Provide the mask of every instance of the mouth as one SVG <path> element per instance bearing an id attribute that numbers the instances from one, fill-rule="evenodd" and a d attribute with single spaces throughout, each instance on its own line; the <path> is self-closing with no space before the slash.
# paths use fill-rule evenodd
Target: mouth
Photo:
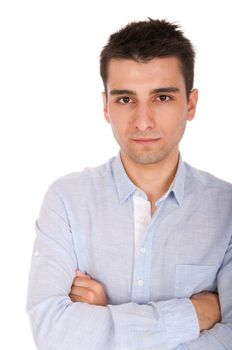
<path id="1" fill-rule="evenodd" d="M 159 138 L 132 138 L 134 139 L 130 139 L 134 142 L 138 144 L 145 145 L 152 145 L 156 143 L 161 139 Z"/>

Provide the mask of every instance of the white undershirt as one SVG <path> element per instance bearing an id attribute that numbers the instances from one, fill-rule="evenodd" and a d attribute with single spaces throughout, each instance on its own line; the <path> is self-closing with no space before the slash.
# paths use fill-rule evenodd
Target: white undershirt
<path id="1" fill-rule="evenodd" d="M 134 212 L 134 223 L 135 245 L 135 256 L 136 258 L 139 254 L 143 254 L 145 253 L 145 249 L 142 244 L 143 240 L 146 230 L 150 223 L 152 218 L 151 215 L 151 202 L 145 198 L 143 193 L 142 193 L 139 189 L 134 192 L 133 196 Z M 172 186 L 172 183 L 168 191 L 155 203 L 157 204 L 166 199 L 169 193 Z"/>
<path id="2" fill-rule="evenodd" d="M 142 253 L 144 253 L 144 249 L 142 245 L 142 241 L 146 230 L 151 221 L 151 202 L 142 197 L 139 191 L 135 191 L 135 194 L 133 195 L 134 207 L 134 222 L 135 244 L 135 256 L 137 256 Z"/>

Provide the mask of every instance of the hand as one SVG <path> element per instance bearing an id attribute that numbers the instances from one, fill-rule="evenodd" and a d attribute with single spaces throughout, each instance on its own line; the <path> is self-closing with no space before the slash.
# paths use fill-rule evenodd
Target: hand
<path id="1" fill-rule="evenodd" d="M 221 318 L 220 306 L 219 301 L 218 295 L 216 293 L 208 292 L 203 292 L 194 295 L 190 298 L 195 308 L 198 318 L 199 323 L 200 331 L 205 330 L 211 329 L 217 322 L 220 322 Z"/>
<path id="2" fill-rule="evenodd" d="M 107 304 L 107 300 L 105 292 L 103 286 L 98 282 L 94 280 L 89 276 L 79 271 L 77 271 L 77 276 L 74 280 L 71 289 L 69 296 L 70 298 L 73 302 L 84 302 L 89 304 L 96 305 L 106 306 Z"/>

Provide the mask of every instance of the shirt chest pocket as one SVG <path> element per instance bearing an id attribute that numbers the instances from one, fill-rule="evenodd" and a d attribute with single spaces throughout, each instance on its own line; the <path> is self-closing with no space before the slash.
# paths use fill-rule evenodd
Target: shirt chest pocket
<path id="1" fill-rule="evenodd" d="M 216 291 L 216 282 L 217 272 L 219 268 L 219 265 L 212 265 L 208 266 L 202 265 L 176 265 L 175 288 L 175 297 L 180 298 L 189 297 L 197 293 L 205 291 Z"/>

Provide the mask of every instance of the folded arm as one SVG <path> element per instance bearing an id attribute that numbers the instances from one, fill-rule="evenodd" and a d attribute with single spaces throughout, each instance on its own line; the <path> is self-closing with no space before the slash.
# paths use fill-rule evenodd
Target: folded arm
<path id="1" fill-rule="evenodd" d="M 92 305 L 96 305 L 107 306 L 107 299 L 106 294 L 103 287 L 100 282 L 93 280 L 89 275 L 85 274 L 78 270 L 77 271 L 77 275 L 74 279 L 69 296 L 73 302 L 84 302 Z M 220 322 L 221 318 L 219 299 L 217 293 L 207 292 L 204 292 L 193 295 L 190 299 L 194 306 L 198 318 L 199 326 L 200 331 L 207 330 L 211 329 L 217 322 Z"/>
<path id="2" fill-rule="evenodd" d="M 190 298 L 194 306 L 196 311 L 201 332 L 200 337 L 188 343 L 180 345 L 176 350 L 199 349 L 213 349 L 217 350 L 224 349 L 230 349 L 232 343 L 231 340 L 231 331 L 228 325 L 220 323 L 221 319 L 221 314 L 218 294 L 209 292 L 203 292 L 194 295 Z M 73 302 L 84 302 L 90 304 L 107 306 L 107 301 L 103 286 L 99 282 L 95 281 L 88 276 L 78 271 L 72 285 L 70 297 Z M 221 282 L 221 275 L 226 273 L 222 267 L 218 278 Z M 224 287 L 221 291 L 221 301 L 223 296 Z M 225 282 L 230 284 L 230 278 Z M 226 288 L 226 293 L 228 292 L 228 288 Z M 221 308 L 225 311 L 224 307 Z"/>
<path id="3" fill-rule="evenodd" d="M 232 346 L 232 283 L 232 239 L 225 254 L 223 263 L 218 273 L 217 280 L 217 290 L 219 299 L 221 314 L 221 321 L 219 322 L 213 327 L 208 330 L 205 330 L 200 333 L 200 337 L 192 341 L 186 343 L 184 349 L 189 350 L 196 350 L 200 349 L 205 350 L 231 350 Z"/>
<path id="4" fill-rule="evenodd" d="M 199 328 L 196 313 L 193 305 L 189 299 L 175 299 L 142 305 L 131 303 L 119 305 L 109 305 L 105 306 L 91 305 L 85 302 L 72 302 L 69 296 L 71 286 L 75 277 L 78 263 L 74 250 L 71 230 L 63 201 L 54 189 L 50 189 L 46 195 L 36 227 L 37 233 L 31 267 L 28 290 L 27 311 L 29 315 L 36 344 L 39 350 L 64 349 L 68 350 L 81 349 L 118 350 L 124 348 L 129 349 L 144 348 L 172 349 L 182 343 L 195 339 L 199 336 Z"/>

